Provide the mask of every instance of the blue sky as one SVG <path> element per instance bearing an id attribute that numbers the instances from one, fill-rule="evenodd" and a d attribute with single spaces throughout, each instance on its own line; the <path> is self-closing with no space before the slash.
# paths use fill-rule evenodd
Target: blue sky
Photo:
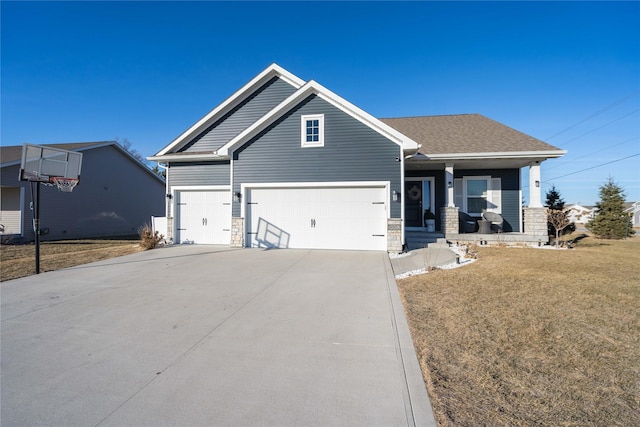
<path id="1" fill-rule="evenodd" d="M 563 159 L 546 161 L 542 166 L 543 194 L 554 184 L 567 203 L 594 204 L 598 199 L 598 188 L 610 176 L 625 189 L 628 200 L 640 199 L 640 2 L 170 2 L 1 2 L 1 145 L 37 144 L 128 139 L 143 156 L 151 156 L 274 61 L 305 80 L 313 79 L 373 115 L 383 117 L 479 113 L 570 152 Z"/>

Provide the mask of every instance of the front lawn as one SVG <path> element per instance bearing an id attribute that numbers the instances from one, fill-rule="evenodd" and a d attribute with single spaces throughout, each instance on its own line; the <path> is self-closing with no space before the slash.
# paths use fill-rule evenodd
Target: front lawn
<path id="1" fill-rule="evenodd" d="M 479 260 L 467 267 L 451 270 L 438 270 L 398 281 L 419 360 L 438 424 L 442 426 L 635 426 L 640 425 L 640 237 L 623 241 L 608 241 L 585 238 L 572 250 L 479 247 Z"/>

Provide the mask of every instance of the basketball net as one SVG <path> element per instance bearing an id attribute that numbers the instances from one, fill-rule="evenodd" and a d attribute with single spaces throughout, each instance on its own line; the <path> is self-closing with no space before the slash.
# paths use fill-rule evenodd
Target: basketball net
<path id="1" fill-rule="evenodd" d="M 59 191 L 66 192 L 72 192 L 75 187 L 80 180 L 72 178 L 56 177 L 51 178 L 53 182 L 57 187 Z"/>

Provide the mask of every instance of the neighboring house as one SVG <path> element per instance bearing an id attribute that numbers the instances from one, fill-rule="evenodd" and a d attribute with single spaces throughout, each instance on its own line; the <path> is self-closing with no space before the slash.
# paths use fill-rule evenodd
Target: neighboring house
<path id="1" fill-rule="evenodd" d="M 51 240 L 135 235 L 140 227 L 151 222 L 151 215 L 164 216 L 164 203 L 165 185 L 164 180 L 135 158 L 115 142 L 93 142 L 89 143 L 51 144 L 46 146 L 81 152 L 83 156 L 80 181 L 71 194 L 60 192 L 56 187 L 41 184 L 40 207 L 41 230 L 49 233 L 41 236 L 42 240 Z M 32 224 L 32 211 L 30 207 L 32 200 L 30 182 L 18 181 L 23 146 L 1 146 L 0 151 L 1 163 L 0 200 L 0 221 L 3 241 L 32 241 L 35 237 Z"/>
<path id="2" fill-rule="evenodd" d="M 594 217 L 595 207 L 588 207 L 582 206 L 578 204 L 572 204 L 567 206 L 565 210 L 568 212 L 568 217 L 570 221 L 574 223 L 585 224 Z"/>
<path id="3" fill-rule="evenodd" d="M 637 202 L 626 202 L 625 204 L 626 208 L 624 212 L 631 216 L 632 223 L 633 227 L 635 227 L 640 226 L 640 201 L 635 201 Z"/>
<path id="4" fill-rule="evenodd" d="M 499 213 L 504 217 L 504 231 L 516 234 L 524 241 L 539 242 L 547 239 L 546 218 L 540 196 L 540 163 L 547 159 L 562 156 L 565 152 L 478 114 L 390 119 L 377 119 L 314 81 L 304 81 L 274 63 L 149 159 L 167 166 L 167 236 L 176 243 L 189 242 L 230 245 L 236 247 L 278 247 L 401 251 L 405 240 L 405 230 L 425 230 L 423 218 L 428 209 L 437 217 L 436 228 L 448 238 L 464 240 L 459 231 L 459 210 L 479 218 L 484 209 Z M 529 166 L 529 207 L 522 212 L 520 170 Z"/>

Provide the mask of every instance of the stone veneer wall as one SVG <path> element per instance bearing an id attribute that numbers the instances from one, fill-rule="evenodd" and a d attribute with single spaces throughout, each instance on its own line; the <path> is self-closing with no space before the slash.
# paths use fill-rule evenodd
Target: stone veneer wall
<path id="1" fill-rule="evenodd" d="M 524 214 L 524 233 L 528 235 L 538 237 L 539 240 L 544 243 L 548 242 L 549 237 L 548 234 L 546 208 L 523 208 Z"/>
<path id="2" fill-rule="evenodd" d="M 230 246 L 234 248 L 240 248 L 244 247 L 244 218 L 233 217 L 231 224 L 231 237 Z"/>
<path id="3" fill-rule="evenodd" d="M 165 241 L 170 242 L 168 243 L 173 244 L 173 217 L 167 217 L 166 220 L 167 228 L 166 232 Z"/>
<path id="4" fill-rule="evenodd" d="M 390 253 L 401 253 L 403 248 L 402 235 L 402 219 L 398 218 L 389 218 L 387 222 L 387 231 L 388 235 L 387 246 L 387 251 Z"/>
<path id="5" fill-rule="evenodd" d="M 452 234 L 459 234 L 459 207 L 442 207 L 440 211 L 441 217 L 441 232 L 446 236 Z"/>

